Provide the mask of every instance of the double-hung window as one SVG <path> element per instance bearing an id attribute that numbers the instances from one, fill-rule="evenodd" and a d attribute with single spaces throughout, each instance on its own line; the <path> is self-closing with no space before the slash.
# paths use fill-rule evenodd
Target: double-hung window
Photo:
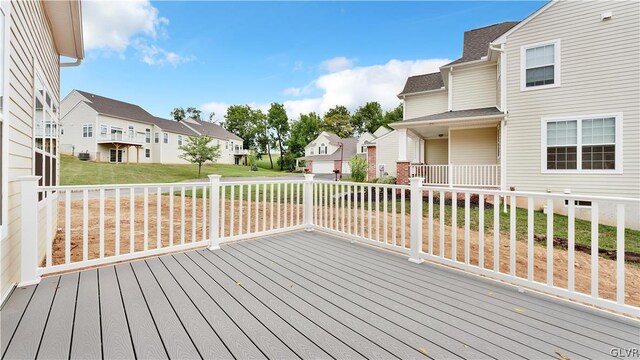
<path id="1" fill-rule="evenodd" d="M 136 138 L 135 137 L 135 127 L 131 125 L 129 125 L 128 128 L 128 134 L 130 139 Z"/>
<path id="2" fill-rule="evenodd" d="M 151 130 L 149 129 L 145 129 L 145 139 L 146 143 L 151 143 Z"/>
<path id="3" fill-rule="evenodd" d="M 154 141 L 157 145 L 159 142 L 159 138 L 160 140 L 159 133 L 160 132 L 155 132 L 154 139 Z"/>
<path id="4" fill-rule="evenodd" d="M 163 142 L 164 144 L 168 144 L 169 138 L 169 137 L 168 133 L 163 133 Z"/>
<path id="5" fill-rule="evenodd" d="M 93 137 L 93 125 L 91 124 L 84 124 L 83 127 L 83 138 L 88 138 Z"/>
<path id="6" fill-rule="evenodd" d="M 560 86 L 560 40 L 521 47 L 521 90 L 527 90 Z"/>
<path id="7" fill-rule="evenodd" d="M 323 143 L 319 146 L 318 153 L 319 155 L 326 154 L 327 154 L 327 146 Z"/>
<path id="8" fill-rule="evenodd" d="M 108 130 L 108 126 L 106 125 L 100 125 L 100 138 L 104 139 L 107 138 Z"/>
<path id="9" fill-rule="evenodd" d="M 183 144 L 183 137 L 182 135 L 178 135 L 177 138 L 177 140 L 178 146 L 182 146 Z"/>
<path id="10" fill-rule="evenodd" d="M 622 168 L 621 160 L 622 138 L 622 115 L 609 115 L 607 116 L 597 116 L 579 117 L 572 119 L 548 119 L 543 122 L 543 138 L 545 143 L 543 150 L 543 171 L 552 172 L 565 170 L 589 172 L 593 173 L 602 172 L 621 172 Z"/>

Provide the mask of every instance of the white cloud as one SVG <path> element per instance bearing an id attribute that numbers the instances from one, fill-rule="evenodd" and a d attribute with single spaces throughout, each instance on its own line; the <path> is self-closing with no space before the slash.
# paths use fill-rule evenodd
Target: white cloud
<path id="1" fill-rule="evenodd" d="M 345 57 L 335 57 L 324 61 L 319 65 L 320 69 L 325 70 L 331 73 L 351 68 L 356 60 L 354 59 L 349 59 Z"/>
<path id="2" fill-rule="evenodd" d="M 284 90 L 285 95 L 298 97 L 315 90 L 321 92 L 322 96 L 288 100 L 282 101 L 290 119 L 295 119 L 301 114 L 315 112 L 321 115 L 331 108 L 337 105 L 343 105 L 352 111 L 369 101 L 378 101 L 384 110 L 390 110 L 397 106 L 400 102 L 397 95 L 402 89 L 408 76 L 440 71 L 439 67 L 451 61 L 447 59 L 423 59 L 410 61 L 391 60 L 385 64 L 352 68 L 328 74 L 322 75 L 309 84 L 303 87 L 292 87 Z M 209 102 L 200 107 L 206 112 L 216 112 L 215 119 L 219 121 L 224 119 L 224 115 L 229 104 L 218 102 Z M 266 112 L 271 105 L 267 103 L 250 103 L 250 107 L 260 109 Z"/>
<path id="3" fill-rule="evenodd" d="M 91 0 L 83 2 L 83 33 L 85 50 L 108 54 L 115 53 L 123 57 L 127 48 L 133 48 L 140 56 L 141 61 L 151 65 L 168 63 L 174 65 L 186 62 L 191 59 L 160 47 L 153 42 L 166 35 L 166 28 L 170 22 L 167 18 L 160 16 L 159 11 L 147 0 L 114 1 L 110 0 Z"/>

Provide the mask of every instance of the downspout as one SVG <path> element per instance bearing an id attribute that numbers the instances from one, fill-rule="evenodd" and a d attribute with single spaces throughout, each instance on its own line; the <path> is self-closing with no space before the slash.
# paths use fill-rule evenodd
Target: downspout
<path id="1" fill-rule="evenodd" d="M 80 65 L 82 61 L 81 57 L 75 60 L 77 61 L 72 62 L 60 63 L 60 67 L 76 67 Z"/>

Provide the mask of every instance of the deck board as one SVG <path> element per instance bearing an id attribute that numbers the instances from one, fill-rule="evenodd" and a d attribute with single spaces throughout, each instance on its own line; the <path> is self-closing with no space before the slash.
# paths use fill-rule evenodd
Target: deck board
<path id="1" fill-rule="evenodd" d="M 402 255 L 347 241 L 321 232 L 294 232 L 223 245 L 218 251 L 196 250 L 45 278 L 39 284 L 16 289 L 1 309 L 2 354 L 5 359 L 39 358 L 108 359 L 129 358 L 312 359 L 413 358 L 559 358 L 604 358 L 611 348 L 635 348 L 640 336 L 640 322 L 612 317 L 586 308 L 568 307 L 545 296 L 519 292 L 512 287 L 433 264 L 412 264 Z"/>

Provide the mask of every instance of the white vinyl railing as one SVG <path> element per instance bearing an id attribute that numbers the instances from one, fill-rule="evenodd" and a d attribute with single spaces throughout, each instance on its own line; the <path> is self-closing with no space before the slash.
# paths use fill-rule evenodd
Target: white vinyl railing
<path id="1" fill-rule="evenodd" d="M 412 262 L 432 261 L 502 281 L 640 317 L 640 290 L 634 288 L 628 279 L 640 273 L 637 264 L 625 264 L 625 242 L 640 243 L 636 232 L 626 229 L 627 222 L 640 207 L 639 199 L 424 186 L 422 178 L 411 178 L 411 186 L 312 180 L 314 175 L 305 175 L 305 180 L 220 182 L 220 176 L 210 175 L 210 182 L 162 184 L 38 187 L 38 177 L 22 177 L 22 284 L 37 283 L 41 275 L 207 246 L 218 250 L 220 243 L 299 229 L 323 231 L 406 254 Z M 616 226 L 605 227 L 599 219 L 603 212 L 615 212 Z M 609 248 L 615 243 L 612 259 L 599 257 L 600 238 Z M 575 218 L 577 212 L 590 212 L 589 221 Z M 566 239 L 563 248 L 554 247 L 554 242 L 545 239 Z M 591 209 L 575 206 L 577 200 L 591 203 Z M 592 245 L 589 254 L 575 249 L 586 244 Z M 557 215 L 558 210 L 566 210 L 566 215 Z"/>
<path id="2" fill-rule="evenodd" d="M 410 165 L 410 177 L 417 177 L 424 178 L 424 185 L 448 186 L 452 187 L 459 186 L 466 186 L 495 188 L 500 187 L 501 174 L 500 171 L 500 165 Z"/>
<path id="3" fill-rule="evenodd" d="M 140 144 L 144 143 L 145 139 L 144 137 L 136 136 L 132 136 L 127 134 L 115 133 L 110 134 L 98 134 L 97 139 L 99 141 L 118 141 L 127 143 L 131 143 Z"/>

